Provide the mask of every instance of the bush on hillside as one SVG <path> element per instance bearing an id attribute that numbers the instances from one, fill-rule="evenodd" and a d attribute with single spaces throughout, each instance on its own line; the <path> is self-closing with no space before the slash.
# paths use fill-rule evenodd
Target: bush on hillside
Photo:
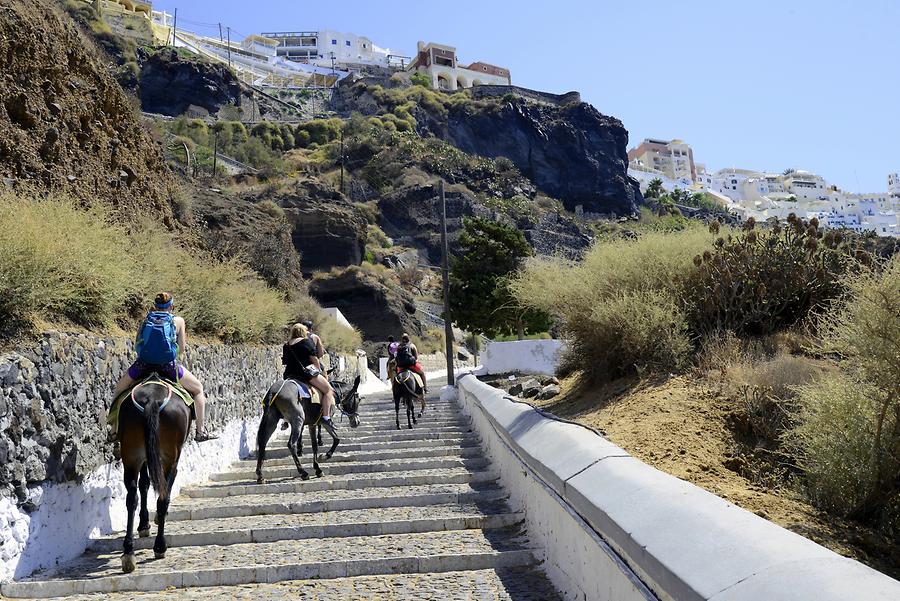
<path id="1" fill-rule="evenodd" d="M 621 239 L 599 242 L 588 252 L 581 263 L 572 263 L 557 259 L 531 259 L 511 284 L 517 301 L 527 306 L 549 312 L 559 320 L 561 329 L 570 343 L 565 362 L 566 369 L 581 370 L 597 379 L 605 380 L 639 370 L 668 370 L 683 366 L 691 350 L 684 311 L 680 304 L 680 285 L 692 270 L 692 257 L 706 246 L 710 238 L 703 228 L 695 227 L 676 233 L 648 233 L 636 239 Z"/>
<path id="2" fill-rule="evenodd" d="M 900 258 L 894 256 L 881 272 L 873 268 L 851 278 L 847 296 L 830 312 L 819 319 L 819 326 L 822 337 L 821 350 L 841 358 L 842 373 L 802 389 L 794 439 L 801 456 L 811 497 L 820 505 L 866 523 L 879 526 L 890 535 L 900 535 L 900 349 Z"/>
<path id="3" fill-rule="evenodd" d="M 201 253 L 183 248 L 169 234 L 153 224 L 127 231 L 113 224 L 109 215 L 99 208 L 86 211 L 65 200 L 30 201 L 9 195 L 0 196 L 0 319 L 8 336 L 18 329 L 33 327 L 38 321 L 65 322 L 92 328 L 104 328 L 116 323 L 129 328 L 150 307 L 154 294 L 163 289 L 175 294 L 179 314 L 184 316 L 192 332 L 235 341 L 261 341 L 278 337 L 292 316 L 291 308 L 280 293 L 267 287 L 252 270 L 234 260 L 221 262 Z"/>
<path id="4" fill-rule="evenodd" d="M 756 228 L 753 219 L 748 220 L 741 232 L 724 234 L 716 239 L 714 247 L 694 256 L 695 270 L 686 285 L 686 302 L 692 329 L 696 334 L 707 334 L 729 330 L 739 335 L 765 335 L 798 322 L 839 294 L 841 289 L 841 278 L 846 270 L 847 247 L 838 232 L 830 231 L 823 234 L 816 219 L 807 222 L 791 214 L 785 227 Z M 711 229 L 718 235 L 718 224 L 712 224 Z"/>

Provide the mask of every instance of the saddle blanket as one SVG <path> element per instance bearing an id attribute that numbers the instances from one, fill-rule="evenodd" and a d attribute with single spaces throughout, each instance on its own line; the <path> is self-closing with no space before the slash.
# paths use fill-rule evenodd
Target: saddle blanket
<path id="1" fill-rule="evenodd" d="M 188 407 L 192 407 L 194 401 L 190 394 L 178 383 L 162 377 L 155 373 L 151 373 L 146 378 L 127 389 L 114 400 L 107 417 L 107 423 L 117 426 L 118 416 L 122 401 L 130 396 L 135 389 L 146 384 L 168 385 L 171 389 L 173 393 L 177 394 L 185 403 Z"/>
<path id="2" fill-rule="evenodd" d="M 306 384 L 295 380 L 285 380 L 280 389 L 268 399 L 268 403 L 271 405 L 275 398 L 287 382 L 291 382 L 299 388 L 301 398 L 310 398 L 312 404 L 321 404 L 321 397 L 317 389 Z M 264 397 L 263 404 L 265 407 L 266 401 L 266 397 Z"/>

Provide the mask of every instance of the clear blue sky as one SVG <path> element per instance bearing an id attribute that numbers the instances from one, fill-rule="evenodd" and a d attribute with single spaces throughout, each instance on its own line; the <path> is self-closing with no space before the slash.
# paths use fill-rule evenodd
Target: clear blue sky
<path id="1" fill-rule="evenodd" d="M 511 1 L 488 0 L 343 2 L 286 0 L 154 0 L 154 9 L 179 9 L 179 25 L 208 35 L 218 31 L 197 24 L 223 23 L 243 35 L 269 30 L 337 29 L 370 37 L 378 45 L 412 56 L 418 39 L 455 45 L 461 62 L 480 60 L 509 67 L 515 84 L 555 92 L 576 89 L 601 112 L 621 118 L 630 134 L 630 147 L 646 137 L 681 138 L 693 146 L 696 161 L 712 169 L 733 166 L 772 171 L 793 167 L 815 171 L 848 191 L 886 191 L 886 173 L 900 171 L 900 5 L 896 0 L 754 0 L 741 3 L 721 0 Z"/>

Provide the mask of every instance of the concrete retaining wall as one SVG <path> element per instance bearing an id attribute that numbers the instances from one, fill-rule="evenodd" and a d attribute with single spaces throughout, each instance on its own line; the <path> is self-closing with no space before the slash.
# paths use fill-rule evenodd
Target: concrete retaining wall
<path id="1" fill-rule="evenodd" d="M 459 378 L 458 391 L 461 404 L 473 421 L 516 507 L 525 508 L 530 536 L 544 547 L 547 574 L 567 598 L 616 601 L 655 598 L 667 600 L 758 601 L 764 599 L 834 601 L 852 599 L 883 601 L 900 599 L 900 583 L 855 561 L 847 559 L 697 487 L 648 466 L 588 428 L 554 419 L 467 374 Z"/>
<path id="2" fill-rule="evenodd" d="M 548 340 L 528 340 L 504 342 L 489 342 L 482 355 L 482 363 L 488 374 L 520 373 L 527 374 L 551 375 L 555 373 L 564 344 L 558 340 L 546 339 Z"/>

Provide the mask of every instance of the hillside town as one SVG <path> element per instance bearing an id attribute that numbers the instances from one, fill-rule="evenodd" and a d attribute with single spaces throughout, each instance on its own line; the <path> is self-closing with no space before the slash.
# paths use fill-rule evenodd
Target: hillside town
<path id="1" fill-rule="evenodd" d="M 703 164 L 695 163 L 691 147 L 682 140 L 645 139 L 642 143 L 628 152 L 628 174 L 640 182 L 643 191 L 655 179 L 659 179 L 666 190 L 680 189 L 706 193 L 716 198 L 728 209 L 745 218 L 753 217 L 757 222 L 773 218 L 784 220 L 792 213 L 806 219 L 816 218 L 826 228 L 844 228 L 857 232 L 872 232 L 880 236 L 900 237 L 898 218 L 900 211 L 900 177 L 896 172 L 887 175 L 887 192 L 859 193 L 846 191 L 830 183 L 822 176 L 808 171 L 790 168 L 780 173 L 771 173 L 732 167 L 709 172 Z"/>

